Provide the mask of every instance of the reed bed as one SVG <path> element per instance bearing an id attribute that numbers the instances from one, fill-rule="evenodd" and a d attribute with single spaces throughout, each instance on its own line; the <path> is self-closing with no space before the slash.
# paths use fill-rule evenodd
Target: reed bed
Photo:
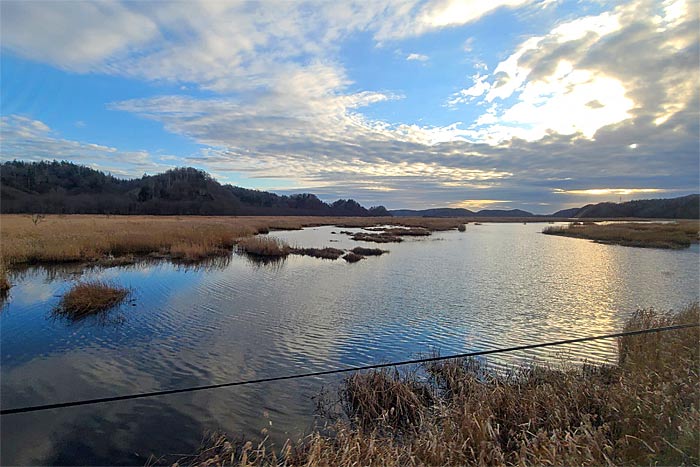
<path id="1" fill-rule="evenodd" d="M 76 320 L 94 314 L 106 311 L 120 304 L 126 299 L 129 294 L 129 289 L 103 281 L 96 280 L 76 283 L 62 298 L 55 312 L 61 315 Z"/>
<path id="2" fill-rule="evenodd" d="M 555 226 L 546 227 L 542 232 L 545 234 L 587 239 L 602 243 L 615 244 L 626 246 L 654 248 L 682 249 L 687 248 L 693 243 L 697 243 L 700 233 L 700 222 L 694 221 L 683 221 L 671 223 L 646 223 L 632 222 L 601 224 L 590 222 L 574 222 L 565 227 Z"/>
<path id="3" fill-rule="evenodd" d="M 400 236 L 392 235 L 386 235 L 382 233 L 367 233 L 361 232 L 359 233 L 354 233 L 351 238 L 356 241 L 361 241 L 377 243 L 398 243 L 404 241 Z"/>
<path id="4" fill-rule="evenodd" d="M 193 261 L 215 255 L 230 252 L 239 239 L 276 230 L 293 230 L 311 226 L 330 225 L 349 227 L 369 227 L 389 224 L 431 230 L 446 230 L 458 228 L 460 221 L 455 219 L 429 218 L 376 218 L 302 217 L 152 216 L 56 215 L 48 215 L 39 217 L 28 215 L 0 215 L 0 237 L 2 241 L 2 260 L 10 267 L 23 264 L 75 262 L 100 262 L 121 264 L 129 257 L 131 261 L 148 255 Z"/>
<path id="5" fill-rule="evenodd" d="M 471 359 L 434 363 L 406 373 L 387 369 L 354 374 L 346 379 L 339 392 L 336 420 L 329 430 L 314 433 L 299 442 L 288 442 L 278 450 L 265 441 L 258 443 L 235 441 L 220 434 L 213 437 L 195 456 L 181 459 L 177 465 L 259 466 L 264 465 L 335 466 L 377 465 L 390 466 L 448 465 L 690 465 L 700 462 L 700 427 L 699 330 L 693 329 L 619 338 L 619 359 L 616 365 L 588 365 L 556 368 L 537 366 L 518 367 L 508 373 L 494 372 L 480 362 Z M 641 329 L 683 323 L 698 323 L 700 310 L 696 302 L 675 314 L 660 313 L 653 310 L 639 310 L 628 322 L 624 329 Z"/>
<path id="6" fill-rule="evenodd" d="M 0 264 L 0 297 L 5 296 L 11 287 L 11 284 L 8 277 L 7 269 L 4 264 Z"/>
<path id="7" fill-rule="evenodd" d="M 346 253 L 343 257 L 344 260 L 349 263 L 355 263 L 365 258 L 364 256 L 355 253 L 351 251 L 351 252 Z"/>
<path id="8" fill-rule="evenodd" d="M 345 252 L 344 250 L 330 247 L 324 248 L 296 248 L 292 249 L 291 253 L 293 254 L 318 258 L 335 260 L 341 257 Z"/>
<path id="9" fill-rule="evenodd" d="M 284 242 L 278 239 L 270 237 L 248 237 L 240 240 L 237 244 L 238 249 L 243 252 L 250 255 L 264 257 L 271 257 L 280 258 L 288 256 L 292 252 L 292 248 Z"/>
<path id="10" fill-rule="evenodd" d="M 379 256 L 389 251 L 384 250 L 377 248 L 356 247 L 351 250 L 352 253 L 363 256 Z"/>

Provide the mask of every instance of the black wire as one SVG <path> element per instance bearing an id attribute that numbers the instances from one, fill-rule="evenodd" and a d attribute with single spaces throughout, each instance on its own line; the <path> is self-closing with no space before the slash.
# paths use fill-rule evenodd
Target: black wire
<path id="1" fill-rule="evenodd" d="M 0 410 L 0 415 L 8 415 L 87 405 L 104 403 L 183 393 L 229 387 L 255 384 L 342 373 L 383 368 L 388 367 L 431 362 L 452 359 L 479 356 L 524 350 L 604 339 L 691 328 L 700 326 L 699 324 L 685 324 L 656 328 L 623 332 L 611 334 L 524 345 L 506 348 L 495 349 L 432 357 L 378 364 L 368 365 L 282 376 L 263 378 L 184 388 L 133 394 L 75 401 L 23 407 Z"/>

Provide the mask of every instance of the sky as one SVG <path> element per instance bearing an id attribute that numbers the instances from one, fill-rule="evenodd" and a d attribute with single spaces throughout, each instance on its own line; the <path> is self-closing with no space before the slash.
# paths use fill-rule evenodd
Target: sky
<path id="1" fill-rule="evenodd" d="M 406 208 L 461 207 L 472 209 L 522 209 L 541 214 L 594 202 L 673 197 L 700 192 L 700 1 L 654 1 L 462 0 L 230 1 L 1 1 L 0 6 L 0 159 L 5 160 L 68 160 L 126 177 L 138 177 L 185 165 L 205 170 L 221 182 L 286 194 L 311 191 L 326 201 L 351 197 L 366 205 Z"/>

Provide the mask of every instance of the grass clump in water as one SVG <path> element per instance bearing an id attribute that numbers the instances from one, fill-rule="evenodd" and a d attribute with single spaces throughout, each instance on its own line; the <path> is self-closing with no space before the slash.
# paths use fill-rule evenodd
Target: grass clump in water
<path id="1" fill-rule="evenodd" d="M 388 251 L 377 248 L 354 247 L 351 251 L 352 253 L 363 256 L 380 256 Z"/>
<path id="2" fill-rule="evenodd" d="M 699 329 L 689 329 L 625 337 L 618 340 L 619 356 L 617 365 L 585 365 L 578 367 L 553 368 L 538 366 L 516 368 L 506 373 L 494 371 L 477 360 L 459 360 L 431 363 L 409 373 L 385 369 L 354 374 L 345 380 L 339 391 L 337 420 L 328 431 L 314 433 L 298 443 L 288 442 L 280 451 L 265 443 L 229 442 L 219 436 L 216 443 L 217 465 L 310 465 L 333 466 L 376 465 L 394 466 L 447 465 L 690 465 L 700 462 L 700 427 Z M 641 309 L 626 323 L 625 331 L 700 322 L 700 307 L 695 303 L 673 315 Z M 213 465 L 206 456 L 197 458 L 197 465 Z"/>
<path id="3" fill-rule="evenodd" d="M 335 260 L 341 257 L 346 251 L 335 248 L 327 247 L 325 248 L 295 248 L 291 251 L 294 254 L 313 257 L 318 258 Z"/>
<path id="4" fill-rule="evenodd" d="M 358 233 L 354 233 L 351 238 L 356 241 L 361 241 L 379 243 L 396 243 L 404 241 L 401 237 L 394 235 L 388 235 L 381 233 L 368 233 L 360 232 Z"/>
<path id="5" fill-rule="evenodd" d="M 238 245 L 238 249 L 249 255 L 272 258 L 280 258 L 288 256 L 293 250 L 285 243 L 279 239 L 267 237 L 249 237 L 239 240 Z"/>
<path id="6" fill-rule="evenodd" d="M 365 258 L 364 256 L 354 253 L 353 251 L 349 252 L 343 256 L 343 259 L 349 263 L 354 263 L 359 261 Z"/>
<path id="7" fill-rule="evenodd" d="M 680 249 L 687 248 L 693 243 L 697 243 L 700 230 L 700 223 L 695 221 L 687 221 L 685 222 L 663 223 L 644 223 L 634 222 L 614 223 L 601 225 L 590 222 L 575 222 L 564 227 L 560 226 L 548 226 L 542 232 L 548 235 L 556 235 L 593 240 L 600 243 L 615 244 L 626 246 L 654 248 Z"/>
<path id="8" fill-rule="evenodd" d="M 90 281 L 80 282 L 73 286 L 62 298 L 58 307 L 57 312 L 72 319 L 79 319 L 86 316 L 108 310 L 120 304 L 126 299 L 129 294 L 129 289 L 122 287 L 103 281 L 96 280 Z"/>

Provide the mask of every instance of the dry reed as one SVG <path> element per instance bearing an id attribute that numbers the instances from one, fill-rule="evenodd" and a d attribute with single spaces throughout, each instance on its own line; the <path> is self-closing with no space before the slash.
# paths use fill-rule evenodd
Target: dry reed
<path id="1" fill-rule="evenodd" d="M 148 255 L 187 260 L 194 260 L 232 251 L 237 239 L 275 230 L 291 230 L 323 225 L 335 225 L 349 227 L 365 227 L 389 224 L 431 230 L 445 230 L 457 228 L 461 220 L 436 218 L 376 218 L 304 217 L 152 216 L 53 215 L 46 215 L 37 223 L 33 222 L 31 215 L 0 215 L 0 237 L 3 245 L 1 258 L 9 267 L 22 264 L 71 262 L 101 262 L 118 264 Z"/>
<path id="2" fill-rule="evenodd" d="M 325 248 L 296 248 L 292 249 L 291 253 L 293 254 L 318 258 L 335 260 L 341 257 L 346 251 L 335 248 L 327 247 Z"/>
<path id="3" fill-rule="evenodd" d="M 355 253 L 351 251 L 351 252 L 346 253 L 343 257 L 344 260 L 349 263 L 355 263 L 365 258 L 363 256 Z"/>
<path id="4" fill-rule="evenodd" d="M 588 222 L 574 222 L 565 227 L 555 226 L 547 227 L 543 230 L 543 234 L 565 236 L 593 240 L 600 243 L 616 244 L 625 246 L 680 249 L 689 247 L 691 243 L 697 242 L 700 230 L 700 223 L 696 221 L 686 221 L 670 223 L 641 223 L 637 222 L 613 223 L 602 225 Z"/>
<path id="5" fill-rule="evenodd" d="M 241 239 L 237 244 L 239 250 L 250 255 L 264 257 L 277 257 L 279 258 L 288 256 L 293 250 L 285 243 L 279 239 L 268 237 L 250 237 Z"/>
<path id="6" fill-rule="evenodd" d="M 363 256 L 378 256 L 388 252 L 388 251 L 377 248 L 354 247 L 351 251 L 352 253 Z"/>
<path id="7" fill-rule="evenodd" d="M 96 280 L 90 281 L 80 282 L 74 285 L 62 298 L 56 311 L 61 315 L 74 319 L 79 319 L 89 315 L 105 311 L 118 305 L 124 301 L 129 294 L 129 290 L 125 288 L 103 281 Z"/>

